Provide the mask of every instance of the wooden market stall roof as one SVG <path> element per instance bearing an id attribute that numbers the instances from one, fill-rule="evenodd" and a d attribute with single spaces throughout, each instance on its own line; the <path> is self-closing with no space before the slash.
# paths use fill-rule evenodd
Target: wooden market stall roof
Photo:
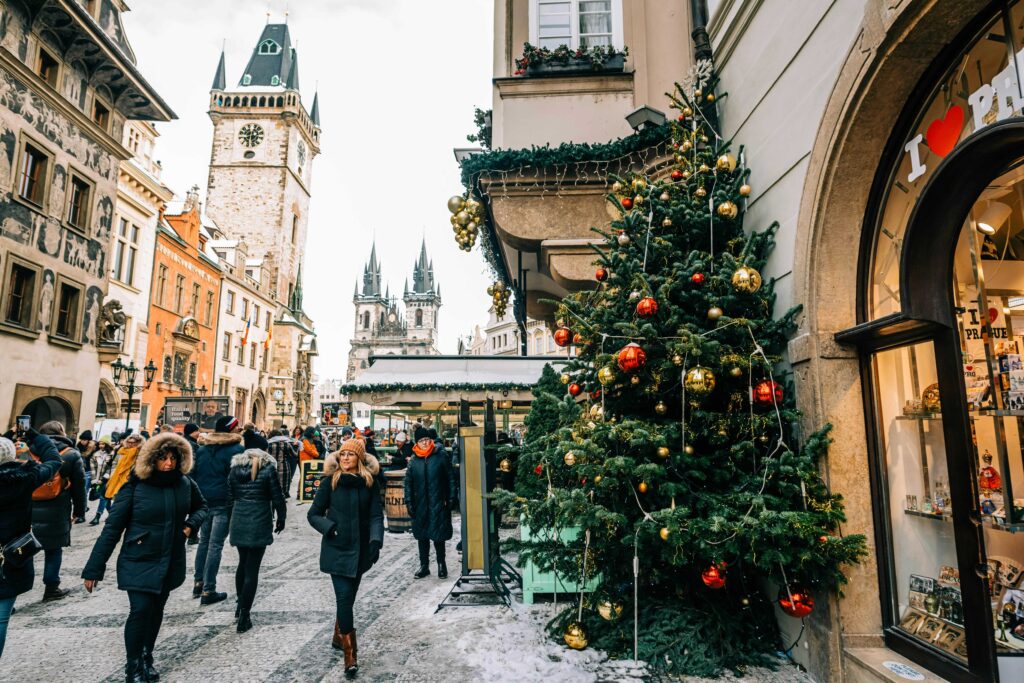
<path id="1" fill-rule="evenodd" d="M 417 405 L 451 403 L 463 400 L 478 402 L 487 398 L 518 402 L 528 402 L 532 400 L 531 388 L 537 383 L 546 364 L 557 366 L 566 359 L 547 356 L 457 356 L 453 355 L 413 356 L 382 355 L 370 357 L 370 367 L 360 375 L 357 382 L 341 387 L 341 393 L 347 394 L 349 400 L 376 406 Z"/>

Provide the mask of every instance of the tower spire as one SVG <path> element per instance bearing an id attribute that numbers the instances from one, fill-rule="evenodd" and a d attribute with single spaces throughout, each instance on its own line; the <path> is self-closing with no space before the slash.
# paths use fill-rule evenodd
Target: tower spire
<path id="1" fill-rule="evenodd" d="M 211 89 L 222 91 L 226 89 L 226 77 L 225 54 L 224 48 L 222 45 L 222 50 Z"/>
<path id="2" fill-rule="evenodd" d="M 320 127 L 320 120 L 318 98 L 318 91 L 315 91 L 314 97 L 311 108 L 309 112 L 310 119 L 315 126 Z"/>

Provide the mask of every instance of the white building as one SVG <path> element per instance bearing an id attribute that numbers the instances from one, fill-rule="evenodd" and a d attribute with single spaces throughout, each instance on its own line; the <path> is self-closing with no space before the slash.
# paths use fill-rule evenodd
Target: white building
<path id="1" fill-rule="evenodd" d="M 481 355 L 486 356 L 521 355 L 522 348 L 521 344 L 522 334 L 514 317 L 511 307 L 499 318 L 493 306 L 489 310 L 489 319 L 482 331 L 480 327 L 476 326 L 473 334 L 465 342 L 460 340 L 459 355 Z M 551 332 L 543 321 L 526 318 L 526 356 L 567 356 L 566 349 L 556 346 Z"/>

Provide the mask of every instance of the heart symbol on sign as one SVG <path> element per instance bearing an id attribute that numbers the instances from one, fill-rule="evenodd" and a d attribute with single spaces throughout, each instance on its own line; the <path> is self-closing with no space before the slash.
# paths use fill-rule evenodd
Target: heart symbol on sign
<path id="1" fill-rule="evenodd" d="M 998 309 L 994 307 L 988 308 L 988 315 L 990 323 L 994 323 L 998 317 L 999 313 Z"/>
<path id="2" fill-rule="evenodd" d="M 947 111 L 942 119 L 937 119 L 928 126 L 925 137 L 929 148 L 940 157 L 946 156 L 955 146 L 958 142 L 964 119 L 964 111 L 960 106 L 954 104 Z"/>
<path id="3" fill-rule="evenodd" d="M 969 372 L 973 371 L 973 365 L 968 365 L 964 367 L 966 371 Z"/>

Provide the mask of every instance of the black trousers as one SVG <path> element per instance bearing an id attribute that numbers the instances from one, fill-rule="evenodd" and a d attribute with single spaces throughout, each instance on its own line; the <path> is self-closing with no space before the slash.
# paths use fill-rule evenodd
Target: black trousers
<path id="1" fill-rule="evenodd" d="M 290 497 L 290 490 L 294 475 L 298 468 L 299 460 L 298 456 L 286 456 L 285 461 L 285 483 L 283 487 L 283 491 L 286 497 Z"/>
<path id="2" fill-rule="evenodd" d="M 161 627 L 165 606 L 169 593 L 165 592 L 159 594 L 137 591 L 127 591 L 129 600 L 130 610 L 124 629 L 125 647 L 128 661 L 132 661 L 142 657 L 144 649 L 152 652 Z"/>
<path id="3" fill-rule="evenodd" d="M 341 633 L 351 632 L 354 628 L 353 606 L 362 577 L 346 577 L 332 574 L 331 576 L 336 599 L 336 615 Z"/>
<path id="4" fill-rule="evenodd" d="M 235 575 L 235 586 L 240 608 L 247 611 L 251 609 L 257 591 L 260 567 L 266 550 L 266 546 L 250 547 L 241 547 L 237 548 L 239 555 L 239 560 Z"/>
<path id="5" fill-rule="evenodd" d="M 418 539 L 418 546 L 420 565 L 427 566 L 429 562 L 429 550 L 431 542 L 427 539 Z M 445 541 L 433 541 L 436 557 L 439 563 L 444 561 L 445 557 Z"/>

